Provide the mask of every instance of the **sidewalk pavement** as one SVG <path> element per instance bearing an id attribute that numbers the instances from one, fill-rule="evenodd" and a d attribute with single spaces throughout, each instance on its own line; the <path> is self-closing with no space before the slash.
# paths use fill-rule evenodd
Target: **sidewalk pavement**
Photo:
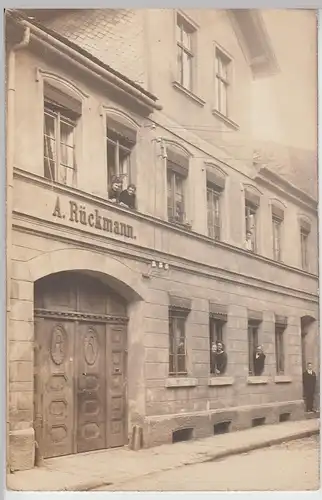
<path id="1" fill-rule="evenodd" d="M 263 426 L 240 431 L 214 436 L 204 439 L 165 445 L 138 451 L 133 451 L 127 448 L 121 448 L 85 453 L 59 458 L 47 459 L 44 466 L 25 471 L 16 472 L 7 476 L 7 488 L 12 490 L 29 491 L 88 491 L 103 486 L 123 483 L 153 473 L 169 470 L 187 465 L 216 460 L 229 456 L 285 442 L 310 436 L 319 433 L 319 419 L 311 419 Z"/>

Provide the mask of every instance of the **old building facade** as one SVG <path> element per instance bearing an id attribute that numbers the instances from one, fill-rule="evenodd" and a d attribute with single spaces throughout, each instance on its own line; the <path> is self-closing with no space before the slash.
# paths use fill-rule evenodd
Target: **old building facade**
<path id="1" fill-rule="evenodd" d="M 222 426 L 236 431 L 253 425 L 303 417 L 302 364 L 311 359 L 318 371 L 318 291 L 317 204 L 315 193 L 291 181 L 287 172 L 264 158 L 263 148 L 254 159 L 254 105 L 260 105 L 260 91 L 253 92 L 258 78 L 270 80 L 282 70 L 260 13 L 242 11 L 108 10 L 7 12 L 7 77 L 8 305 L 7 309 L 8 411 L 8 460 L 11 470 L 30 469 L 43 458 L 132 444 L 140 437 L 139 446 L 146 447 L 179 439 L 212 435 Z M 109 193 L 115 176 L 136 187 L 136 209 L 113 202 Z M 223 343 L 226 360 L 219 370 L 213 363 L 213 343 Z M 253 353 L 260 344 L 266 356 L 263 369 L 257 372 Z M 302 156 L 311 170 L 314 185 L 316 164 L 302 150 Z"/>

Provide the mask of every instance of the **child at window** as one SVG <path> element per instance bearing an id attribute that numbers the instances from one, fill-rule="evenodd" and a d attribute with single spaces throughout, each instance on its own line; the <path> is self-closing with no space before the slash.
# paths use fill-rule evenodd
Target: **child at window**
<path id="1" fill-rule="evenodd" d="M 125 206 L 128 208 L 135 209 L 136 207 L 136 186 L 133 184 L 129 184 L 127 188 L 127 189 L 122 191 L 119 197 L 119 201 L 121 205 Z"/>

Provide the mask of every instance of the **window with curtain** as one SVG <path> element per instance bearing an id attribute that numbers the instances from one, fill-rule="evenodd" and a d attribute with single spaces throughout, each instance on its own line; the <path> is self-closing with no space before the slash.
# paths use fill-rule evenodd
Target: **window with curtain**
<path id="1" fill-rule="evenodd" d="M 282 225 L 283 221 L 279 218 L 275 216 L 274 215 L 272 219 L 273 231 L 273 257 L 275 261 L 281 261 L 281 247 L 282 229 Z"/>
<path id="2" fill-rule="evenodd" d="M 258 345 L 258 336 L 259 326 L 256 322 L 249 321 L 248 326 L 248 349 L 249 369 L 249 373 L 250 375 L 254 375 L 254 352 Z"/>
<path id="3" fill-rule="evenodd" d="M 308 245 L 309 231 L 301 226 L 300 234 L 301 242 L 301 261 L 302 269 L 304 270 L 308 270 L 309 263 L 308 258 Z"/>
<path id="4" fill-rule="evenodd" d="M 276 367 L 276 373 L 279 374 L 284 374 L 285 365 L 284 360 L 284 335 L 285 327 L 281 325 L 276 324 L 275 327 L 275 345 Z"/>
<path id="5" fill-rule="evenodd" d="M 214 185 L 207 183 L 207 215 L 208 235 L 211 239 L 220 240 L 221 234 L 221 191 Z"/>
<path id="6" fill-rule="evenodd" d="M 72 186 L 75 182 L 76 169 L 75 150 L 75 131 L 77 123 L 77 118 L 74 113 L 66 108 L 48 100 L 45 100 L 44 105 L 44 176 L 49 180 Z"/>
<path id="7" fill-rule="evenodd" d="M 131 158 L 135 144 L 134 138 L 122 135 L 121 131 L 114 130 L 114 128 L 107 126 L 107 134 L 106 138 L 107 144 L 107 158 L 108 180 L 108 187 L 110 186 L 114 177 L 118 177 L 126 180 L 127 184 L 133 183 L 131 167 Z"/>
<path id="8" fill-rule="evenodd" d="M 168 160 L 167 163 L 167 203 L 168 221 L 174 222 L 185 223 L 185 208 L 184 191 L 184 187 L 185 177 L 181 175 L 175 171 L 175 166 L 172 162 Z"/>
<path id="9" fill-rule="evenodd" d="M 183 17 L 177 14 L 176 38 L 177 44 L 177 61 L 178 81 L 182 86 L 191 91 L 193 90 L 193 64 L 194 54 L 193 50 L 195 30 Z"/>
<path id="10" fill-rule="evenodd" d="M 257 248 L 257 243 L 256 239 L 257 227 L 256 225 L 257 221 L 257 207 L 246 199 L 245 206 L 245 216 L 246 238 L 246 248 L 252 252 L 256 252 Z"/>
<path id="11" fill-rule="evenodd" d="M 181 313 L 172 308 L 169 313 L 169 375 L 187 375 L 186 358 L 186 336 L 185 332 L 186 324 L 186 315 Z"/>

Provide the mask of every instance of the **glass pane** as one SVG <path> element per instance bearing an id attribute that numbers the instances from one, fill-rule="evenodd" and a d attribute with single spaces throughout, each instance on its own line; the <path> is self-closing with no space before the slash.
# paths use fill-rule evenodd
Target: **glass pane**
<path id="1" fill-rule="evenodd" d="M 60 126 L 60 164 L 68 167 L 72 170 L 74 167 L 74 126 L 68 123 L 61 119 Z M 67 177 L 70 177 L 70 174 L 64 172 L 64 169 L 61 169 L 61 173 L 62 179 L 67 179 Z"/>
<path id="2" fill-rule="evenodd" d="M 183 72 L 183 51 L 178 45 L 177 48 L 177 77 L 178 81 L 182 86 L 184 81 Z"/>
<path id="3" fill-rule="evenodd" d="M 181 25 L 177 23 L 176 28 L 176 38 L 177 42 L 182 42 L 181 31 Z"/>
<path id="4" fill-rule="evenodd" d="M 130 151 L 120 146 L 119 149 L 119 174 L 125 176 L 128 183 L 130 182 L 129 178 L 130 170 Z"/>
<path id="5" fill-rule="evenodd" d="M 192 60 L 191 56 L 187 53 L 182 51 L 183 76 L 183 81 L 182 85 L 186 88 L 190 90 L 192 90 Z"/>
<path id="6" fill-rule="evenodd" d="M 219 110 L 223 115 L 227 116 L 227 88 L 224 82 L 220 81 L 219 84 L 220 88 L 220 92 L 219 99 L 220 99 L 219 104 Z"/>
<path id="7" fill-rule="evenodd" d="M 182 43 L 184 46 L 186 48 L 190 50 L 191 50 L 191 33 L 190 33 L 183 28 L 182 35 Z"/>
<path id="8" fill-rule="evenodd" d="M 59 177 L 58 181 L 63 184 L 70 185 L 72 185 L 74 180 L 74 173 L 75 173 L 74 169 L 63 165 L 60 165 L 59 170 Z"/>
<path id="9" fill-rule="evenodd" d="M 108 178 L 108 182 L 110 186 L 112 178 L 116 176 L 117 174 L 116 163 L 115 158 L 116 160 L 116 146 L 108 140 L 107 141 L 107 158 Z"/>
<path id="10" fill-rule="evenodd" d="M 52 115 L 45 112 L 44 119 L 44 177 L 51 180 L 55 180 L 56 151 L 56 117 L 52 116 Z"/>

